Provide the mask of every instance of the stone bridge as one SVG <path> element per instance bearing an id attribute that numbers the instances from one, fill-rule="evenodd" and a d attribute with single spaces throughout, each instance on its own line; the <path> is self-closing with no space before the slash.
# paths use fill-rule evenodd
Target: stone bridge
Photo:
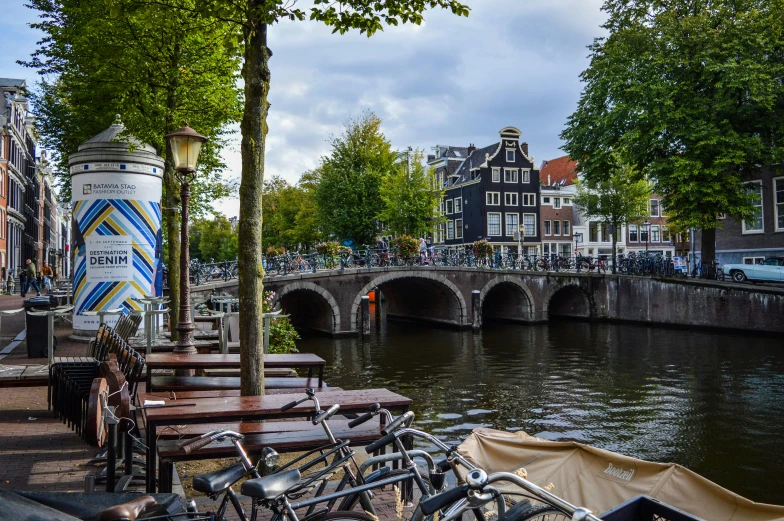
<path id="1" fill-rule="evenodd" d="M 437 323 L 456 328 L 480 328 L 485 321 L 496 320 L 529 323 L 544 322 L 555 316 L 685 326 L 697 326 L 775 332 L 784 332 L 784 289 L 780 288 L 690 279 L 671 279 L 588 273 L 521 272 L 482 268 L 448 267 L 386 267 L 265 277 L 264 288 L 275 292 L 275 305 L 282 308 L 296 326 L 335 335 L 354 335 L 363 331 L 362 297 L 375 291 L 376 301 L 373 312 L 379 321 L 388 317 Z M 237 295 L 237 285 L 235 281 L 192 287 L 193 294 L 227 293 Z"/>

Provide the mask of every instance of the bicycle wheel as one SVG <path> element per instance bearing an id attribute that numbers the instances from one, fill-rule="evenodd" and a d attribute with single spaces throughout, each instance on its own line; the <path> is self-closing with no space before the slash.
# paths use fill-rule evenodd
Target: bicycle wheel
<path id="1" fill-rule="evenodd" d="M 521 509 L 517 512 L 515 508 L 509 509 L 507 514 L 503 516 L 501 521 L 570 521 L 572 518 L 561 511 L 550 505 L 546 504 L 534 507 L 530 507 L 528 510 Z"/>
<path id="2" fill-rule="evenodd" d="M 339 511 L 333 511 L 326 513 L 322 516 L 315 517 L 310 521 L 378 521 L 378 519 L 363 512 L 349 511 Z"/>

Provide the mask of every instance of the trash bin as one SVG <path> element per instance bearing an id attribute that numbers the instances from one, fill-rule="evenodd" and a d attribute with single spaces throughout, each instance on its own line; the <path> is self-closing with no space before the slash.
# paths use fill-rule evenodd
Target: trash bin
<path id="1" fill-rule="evenodd" d="M 47 337 L 48 331 L 48 318 L 45 316 L 33 316 L 26 313 L 29 311 L 47 311 L 51 310 L 51 299 L 47 296 L 30 297 L 24 301 L 24 306 L 26 318 L 26 335 L 28 358 L 48 358 L 48 352 Z M 53 348 L 56 347 L 56 337 L 53 342 Z"/>

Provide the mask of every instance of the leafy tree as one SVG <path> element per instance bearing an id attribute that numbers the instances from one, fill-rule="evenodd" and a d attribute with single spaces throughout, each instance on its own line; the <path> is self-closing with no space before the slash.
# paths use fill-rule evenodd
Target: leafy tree
<path id="1" fill-rule="evenodd" d="M 415 150 L 410 158 L 409 152 L 405 152 L 405 162 L 399 163 L 397 168 L 389 175 L 383 178 L 380 195 L 383 205 L 383 209 L 379 215 L 380 220 L 388 224 L 391 231 L 396 234 L 408 234 L 419 237 L 425 236 L 438 224 L 440 219 L 438 210 L 445 191 L 435 182 L 435 172 L 432 168 L 426 169 L 423 163 L 424 153 L 420 150 Z"/>
<path id="2" fill-rule="evenodd" d="M 384 204 L 380 194 L 383 180 L 398 168 L 397 155 L 381 131 L 381 119 L 371 112 L 366 112 L 361 117 L 347 121 L 343 135 L 331 139 L 332 150 L 330 155 L 322 158 L 320 181 L 315 190 L 315 200 L 320 218 L 327 231 L 341 240 L 351 240 L 360 245 L 374 242 L 378 220 Z"/>
<path id="3" fill-rule="evenodd" d="M 619 163 L 610 171 L 599 180 L 588 178 L 577 182 L 577 191 L 572 203 L 589 219 L 597 219 L 606 225 L 612 226 L 612 272 L 616 274 L 616 258 L 617 236 L 621 227 L 629 223 L 642 222 L 647 214 L 647 207 L 651 192 L 650 182 L 638 179 L 632 167 L 623 163 Z"/>
<path id="4" fill-rule="evenodd" d="M 288 249 L 311 249 L 320 238 L 312 188 L 302 181 L 295 186 L 290 185 L 280 177 L 276 176 L 264 182 L 264 195 L 265 203 L 263 209 L 263 241 L 266 246 L 282 246 Z"/>
<path id="5" fill-rule="evenodd" d="M 238 250 L 238 239 L 237 234 L 228 218 L 221 214 L 215 214 L 212 219 L 201 219 L 195 222 L 192 227 L 191 242 L 192 247 L 196 241 L 198 249 L 191 249 L 192 258 L 197 258 L 204 262 L 217 262 L 236 259 Z M 195 236 L 197 240 L 193 241 Z"/>
<path id="6" fill-rule="evenodd" d="M 438 7 L 451 10 L 456 15 L 468 16 L 469 8 L 456 0 L 386 0 L 382 2 L 370 2 L 366 0 L 313 0 L 307 10 L 298 8 L 296 0 L 243 0 L 232 2 L 221 0 L 202 0 L 197 10 L 206 16 L 236 24 L 237 32 L 225 40 L 241 45 L 244 58 L 242 73 L 244 82 L 245 104 L 241 122 L 242 142 L 242 175 L 240 187 L 240 210 L 239 235 L 242 246 L 239 255 L 239 296 L 241 304 L 240 341 L 243 364 L 241 370 L 241 394 L 246 395 L 263 395 L 263 351 L 261 341 L 263 334 L 262 308 L 263 294 L 262 200 L 264 175 L 264 158 L 267 130 L 268 100 L 271 78 L 269 63 L 272 53 L 268 45 L 268 29 L 271 24 L 287 21 L 303 21 L 307 18 L 334 28 L 333 32 L 345 33 L 353 29 L 370 36 L 388 25 L 396 26 L 402 23 L 422 24 L 425 9 Z M 154 4 L 179 9 L 172 0 L 155 0 Z"/>
<path id="7" fill-rule="evenodd" d="M 212 200 L 229 194 L 232 188 L 220 181 L 222 166 L 219 155 L 229 123 L 239 119 L 242 95 L 236 85 L 240 61 L 237 51 L 224 43 L 226 36 L 233 34 L 234 25 L 218 20 L 206 20 L 187 10 L 196 7 L 196 0 L 171 0 L 180 8 L 169 12 L 132 0 L 116 0 L 112 2 L 84 2 L 76 0 L 31 0 L 31 7 L 40 11 L 41 22 L 32 25 L 45 34 L 31 60 L 23 64 L 37 69 L 45 78 L 32 96 L 38 114 L 37 123 L 43 145 L 55 151 L 55 174 L 61 183 L 61 194 L 66 198 L 70 195 L 69 155 L 77 150 L 78 145 L 106 128 L 120 113 L 127 132 L 154 146 L 162 155 L 166 155 L 165 135 L 175 130 L 186 119 L 210 140 L 202 150 L 197 181 L 192 184 L 191 210 L 193 215 L 204 215 Z M 167 159 L 164 175 L 163 226 L 171 281 L 179 280 L 180 230 L 179 225 L 180 188 L 171 164 Z M 178 309 L 179 285 L 173 282 L 170 286 L 171 307 Z"/>
<path id="8" fill-rule="evenodd" d="M 602 8 L 609 16 L 604 26 L 610 35 L 592 43 L 590 67 L 581 75 L 586 85 L 576 111 L 571 115 L 562 136 L 566 142 L 564 149 L 574 158 L 592 181 L 610 175 L 613 150 L 625 149 L 640 175 L 652 179 L 655 192 L 661 194 L 671 221 L 683 229 L 695 227 L 703 229 L 702 258 L 709 260 L 715 257 L 715 232 L 717 214 L 726 213 L 739 219 L 751 217 L 751 196 L 742 183 L 762 166 L 781 163 L 784 153 L 784 54 L 780 49 L 784 37 L 784 0 L 607 0 Z"/>

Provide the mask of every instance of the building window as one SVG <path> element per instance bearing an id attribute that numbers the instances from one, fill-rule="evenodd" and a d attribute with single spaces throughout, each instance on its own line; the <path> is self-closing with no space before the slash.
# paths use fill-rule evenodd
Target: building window
<path id="1" fill-rule="evenodd" d="M 504 195 L 505 205 L 510 206 L 517 206 L 518 204 L 518 194 L 513 192 L 506 192 Z"/>
<path id="2" fill-rule="evenodd" d="M 505 213 L 506 225 L 506 236 L 512 237 L 515 233 L 519 231 L 519 215 L 516 213 Z"/>
<path id="3" fill-rule="evenodd" d="M 459 197 L 454 199 L 454 206 L 453 208 L 455 213 L 458 213 L 462 212 L 462 198 Z"/>
<path id="4" fill-rule="evenodd" d="M 486 192 L 486 204 L 489 205 L 500 205 L 500 193 L 498 192 Z"/>
<path id="5" fill-rule="evenodd" d="M 507 183 L 517 183 L 518 181 L 518 170 L 516 169 L 504 169 L 504 182 Z"/>
<path id="6" fill-rule="evenodd" d="M 524 214 L 523 219 L 523 223 L 524 227 L 525 235 L 529 237 L 536 237 L 536 214 Z"/>
<path id="7" fill-rule="evenodd" d="M 601 242 L 610 242 L 610 237 L 608 231 L 608 227 L 606 224 L 602 224 L 600 230 Z"/>
<path id="8" fill-rule="evenodd" d="M 774 207 L 775 231 L 784 231 L 784 177 L 773 178 L 774 198 Z"/>
<path id="9" fill-rule="evenodd" d="M 522 173 L 522 182 L 525 183 L 529 183 L 530 181 L 530 171 L 528 170 L 523 170 Z"/>
<path id="10" fill-rule="evenodd" d="M 563 198 L 562 202 L 564 205 L 568 205 L 571 204 L 570 198 Z"/>
<path id="11" fill-rule="evenodd" d="M 506 150 L 506 161 L 509 162 L 514 162 L 515 160 L 515 151 L 512 149 L 508 150 Z"/>
<path id="12" fill-rule="evenodd" d="M 535 206 L 535 194 L 523 194 L 523 205 L 526 206 Z"/>
<path id="13" fill-rule="evenodd" d="M 545 222 L 544 220 L 544 232 L 545 236 L 551 236 L 551 222 L 550 220 L 546 220 Z"/>
<path id="14" fill-rule="evenodd" d="M 560 231 L 560 221 L 556 220 L 557 221 L 553 221 L 553 235 L 555 235 L 557 236 L 561 234 Z"/>
<path id="15" fill-rule="evenodd" d="M 447 240 L 454 240 L 455 223 L 453 220 L 449 220 L 448 222 L 447 220 Z"/>
<path id="16" fill-rule="evenodd" d="M 462 239 L 463 237 L 463 219 L 456 219 L 455 222 L 455 235 L 457 239 Z"/>
<path id="17" fill-rule="evenodd" d="M 629 225 L 629 242 L 638 242 L 638 229 L 637 225 Z"/>
<path id="18" fill-rule="evenodd" d="M 648 243 L 649 241 L 649 229 L 650 225 L 648 226 L 641 226 L 640 229 L 640 242 L 643 242 Z"/>
<path id="19" fill-rule="evenodd" d="M 743 264 L 752 265 L 764 264 L 763 263 L 766 257 L 743 257 Z"/>
<path id="20" fill-rule="evenodd" d="M 659 226 L 657 225 L 653 225 L 655 226 L 651 226 L 651 242 L 660 242 Z"/>
<path id="21" fill-rule="evenodd" d="M 553 198 L 553 207 L 557 209 L 561 208 L 561 199 L 556 197 L 557 198 Z"/>
<path id="22" fill-rule="evenodd" d="M 668 226 L 662 226 L 661 233 L 662 237 L 661 238 L 662 242 L 668 242 L 668 244 L 671 240 L 671 238 Z"/>
<path id="23" fill-rule="evenodd" d="M 654 199 L 650 200 L 650 216 L 655 217 L 659 217 L 660 215 L 659 201 Z"/>
<path id="24" fill-rule="evenodd" d="M 446 214 L 452 214 L 453 212 L 453 200 L 449 199 L 447 199 L 446 202 Z"/>
<path id="25" fill-rule="evenodd" d="M 563 235 L 567 236 L 570 235 L 570 221 L 566 220 L 564 220 L 563 223 Z"/>
<path id="26" fill-rule="evenodd" d="M 492 168 L 492 182 L 496 182 L 494 183 L 500 182 L 500 168 Z"/>
<path id="27" fill-rule="evenodd" d="M 598 223 L 594 222 L 590 222 L 589 225 L 589 242 L 598 242 L 598 234 L 599 232 L 598 227 Z"/>
<path id="28" fill-rule="evenodd" d="M 743 233 L 764 233 L 764 227 L 762 218 L 763 212 L 762 189 L 762 185 L 761 181 L 753 181 L 746 183 L 747 187 L 754 197 L 754 213 L 751 218 L 742 222 L 742 227 Z"/>
<path id="29" fill-rule="evenodd" d="M 489 236 L 501 236 L 501 213 L 487 213 L 488 233 Z"/>

